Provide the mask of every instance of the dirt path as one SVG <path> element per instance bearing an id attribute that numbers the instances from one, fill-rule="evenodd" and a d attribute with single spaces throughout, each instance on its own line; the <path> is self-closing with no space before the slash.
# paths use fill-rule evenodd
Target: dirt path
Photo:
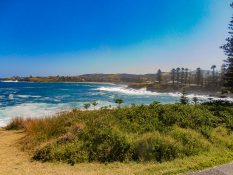
<path id="1" fill-rule="evenodd" d="M 49 163 L 43 164 L 44 163 L 34 162 L 30 161 L 30 158 L 24 152 L 20 151 L 18 147 L 17 148 L 18 141 L 25 135 L 22 133 L 13 131 L 7 132 L 9 131 L 0 131 L 0 174 L 3 175 L 34 175 L 56 174 L 54 175 L 67 174 L 74 174 L 73 167 L 68 167 L 69 170 L 67 172 L 67 165 L 62 165 L 47 164 Z"/>

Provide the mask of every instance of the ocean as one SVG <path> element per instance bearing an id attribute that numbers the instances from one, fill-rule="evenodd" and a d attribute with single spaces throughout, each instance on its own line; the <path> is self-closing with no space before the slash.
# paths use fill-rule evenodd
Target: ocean
<path id="1" fill-rule="evenodd" d="M 104 84 L 80 83 L 43 83 L 21 82 L 0 82 L 0 127 L 4 126 L 14 117 L 41 117 L 50 116 L 63 111 L 68 111 L 77 108 L 83 109 L 83 104 L 95 101 L 99 104 L 95 108 L 97 109 L 101 107 L 111 105 L 112 107 L 116 106 L 113 99 L 120 98 L 124 100 L 124 105 L 137 104 L 148 104 L 154 101 L 158 101 L 163 104 L 174 103 L 180 102 L 179 101 L 181 94 L 177 93 L 160 93 L 147 91 L 144 89 L 137 90 L 128 88 L 124 85 Z M 201 100 L 208 100 L 209 96 L 196 96 Z M 191 94 L 187 96 L 191 100 L 195 95 Z M 233 99 L 227 98 L 232 101 Z"/>

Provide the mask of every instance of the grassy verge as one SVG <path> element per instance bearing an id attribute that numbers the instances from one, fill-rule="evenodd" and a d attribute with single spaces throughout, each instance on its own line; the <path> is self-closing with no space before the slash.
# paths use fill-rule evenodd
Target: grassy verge
<path id="1" fill-rule="evenodd" d="M 91 163 L 96 162 L 108 164 L 107 166 L 116 166 L 117 163 L 120 167 L 136 168 L 132 174 L 173 174 L 190 171 L 212 166 L 223 163 L 229 162 L 233 160 L 233 110 L 232 106 L 215 105 L 199 105 L 195 106 L 191 105 L 162 105 L 155 103 L 147 106 L 143 105 L 139 106 L 125 107 L 114 109 L 105 109 L 90 111 L 84 111 L 74 110 L 71 112 L 61 114 L 55 117 L 39 119 L 15 119 L 6 127 L 9 129 L 24 129 L 27 135 L 22 143 L 23 148 L 30 151 L 34 160 L 54 162 L 64 162 L 73 165 L 77 163 Z"/>

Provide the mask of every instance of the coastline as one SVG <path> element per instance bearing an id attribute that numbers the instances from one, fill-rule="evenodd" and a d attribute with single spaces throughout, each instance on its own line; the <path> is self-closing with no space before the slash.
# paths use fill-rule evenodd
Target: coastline
<path id="1" fill-rule="evenodd" d="M 84 82 L 70 81 L 0 81 L 2 83 L 72 83 L 87 84 L 105 84 L 112 85 L 116 85 L 116 83 L 110 82 L 92 82 L 88 81 Z"/>
<path id="2" fill-rule="evenodd" d="M 227 99 L 226 100 L 229 98 L 232 99 L 233 102 L 233 94 L 222 94 L 221 92 L 205 91 L 201 91 L 189 90 L 191 91 L 186 91 L 185 94 L 187 96 L 204 96 L 208 98 L 213 98 L 221 100 Z M 180 96 L 182 95 L 182 91 L 181 89 L 179 90 L 173 90 L 169 91 L 156 89 L 149 89 L 145 87 L 140 88 L 136 88 L 128 86 L 127 87 L 128 89 L 132 89 L 137 90 L 146 89 L 146 91 L 154 93 L 169 94 L 179 94 Z"/>
<path id="3" fill-rule="evenodd" d="M 0 82 L 7 83 L 51 83 L 68 83 L 87 84 L 107 85 L 121 85 L 127 87 L 127 89 L 132 89 L 137 90 L 146 89 L 146 91 L 158 93 L 167 93 L 182 94 L 182 88 L 173 88 L 170 86 L 166 86 L 166 88 L 159 87 L 153 87 L 153 84 L 140 83 L 136 83 L 116 82 L 107 82 L 87 81 L 0 81 Z M 219 89 L 219 91 L 208 90 L 203 88 L 196 89 L 190 89 L 190 87 L 184 87 L 188 90 L 186 90 L 186 95 L 209 96 L 207 97 L 214 98 L 223 98 L 221 99 L 228 98 L 233 98 L 233 94 L 222 94 Z"/>

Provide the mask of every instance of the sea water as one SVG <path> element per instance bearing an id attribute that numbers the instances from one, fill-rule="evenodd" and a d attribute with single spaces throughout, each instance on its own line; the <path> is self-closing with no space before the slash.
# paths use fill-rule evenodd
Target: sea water
<path id="1" fill-rule="evenodd" d="M 154 101 L 157 101 L 164 104 L 171 103 L 175 103 L 179 102 L 181 94 L 177 93 L 163 93 L 151 92 L 144 89 L 137 90 L 128 88 L 124 85 L 104 84 L 75 83 L 43 83 L 21 82 L 0 82 L 0 127 L 5 126 L 9 122 L 11 118 L 16 117 L 39 117 L 50 116 L 63 111 L 68 111 L 72 109 L 77 108 L 83 109 L 83 104 L 92 102 L 96 100 L 98 104 L 95 108 L 97 109 L 101 107 L 111 105 L 112 107 L 116 106 L 113 99 L 120 98 L 124 100 L 124 105 L 137 104 L 148 104 Z M 208 96 L 196 96 L 201 100 L 205 100 L 209 98 Z M 191 99 L 195 96 L 191 94 L 187 97 Z M 233 100 L 232 98 L 227 100 Z"/>

